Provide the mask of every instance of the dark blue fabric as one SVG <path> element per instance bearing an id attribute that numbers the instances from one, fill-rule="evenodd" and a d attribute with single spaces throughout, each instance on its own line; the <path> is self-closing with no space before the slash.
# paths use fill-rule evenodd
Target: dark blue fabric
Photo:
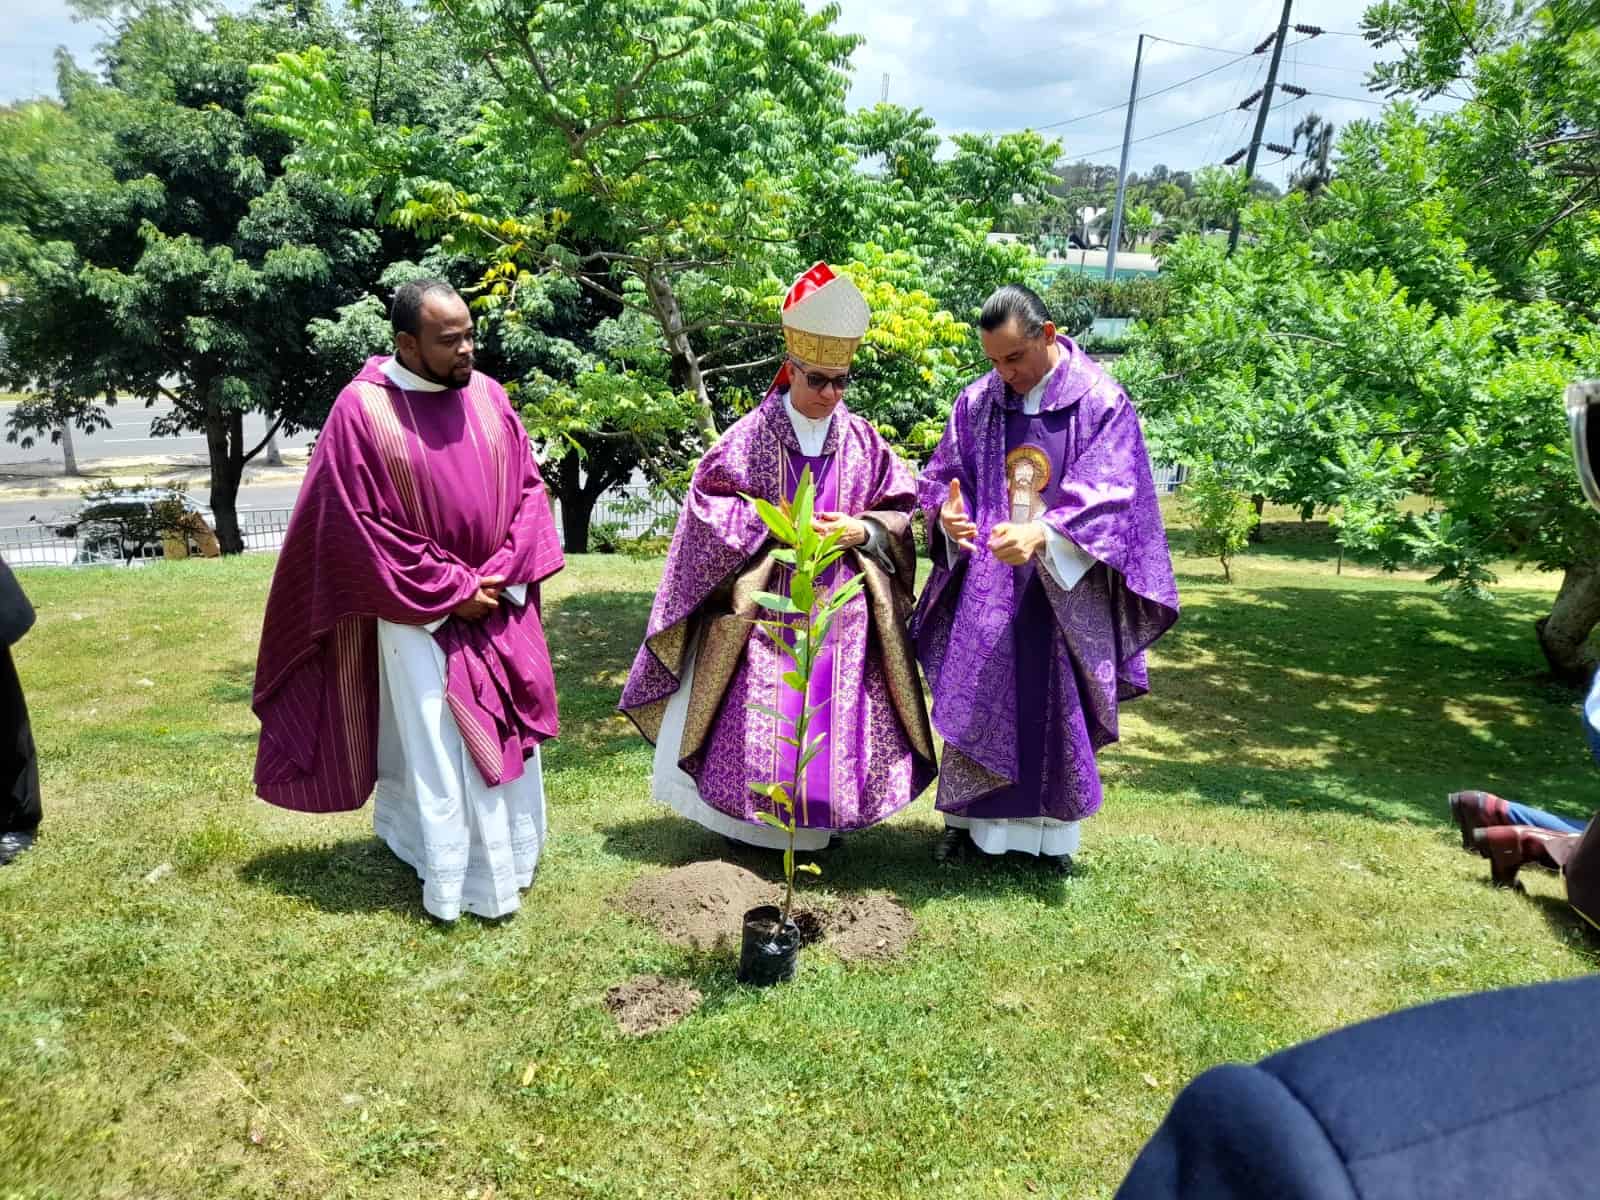
<path id="1" fill-rule="evenodd" d="M 1600 1194 L 1600 1069 L 1587 1033 L 1600 1006 L 1600 976 L 1466 996 L 1393 1014 L 1288 1049 L 1253 1067 L 1232 1065 L 1209 1070 L 1186 1087 L 1117 1192 L 1118 1200 L 1453 1200 L 1491 1196 L 1498 1200 L 1564 1200 Z"/>

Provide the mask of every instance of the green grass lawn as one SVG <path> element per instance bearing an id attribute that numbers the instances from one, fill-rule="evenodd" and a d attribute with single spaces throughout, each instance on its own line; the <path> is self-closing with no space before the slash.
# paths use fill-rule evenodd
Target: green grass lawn
<path id="1" fill-rule="evenodd" d="M 1447 789 L 1480 785 L 1582 815 L 1599 788 L 1578 731 L 1577 696 L 1544 683 L 1530 624 L 1549 603 L 1552 579 L 1513 575 L 1491 608 L 1450 607 L 1420 580 L 1335 564 L 1314 531 L 1293 530 L 1237 562 L 1231 588 L 1212 562 L 1180 558 L 1185 617 L 1153 656 L 1153 696 L 1125 710 L 1122 744 L 1105 754 L 1106 810 L 1086 828 L 1079 875 L 1062 882 L 1021 863 L 948 872 L 933 867 L 931 797 L 825 860 L 824 891 L 892 890 L 915 912 L 920 932 L 900 963 L 846 966 L 821 949 L 807 950 L 796 982 L 764 993 L 736 986 L 731 958 L 680 951 L 617 913 L 614 899 L 643 873 L 721 853 L 721 841 L 651 807 L 648 748 L 613 710 L 661 564 L 577 557 L 546 595 L 565 729 L 545 760 L 554 838 L 523 912 L 506 922 L 437 926 L 422 914 L 416 878 L 370 835 L 370 812 L 320 818 L 277 811 L 252 800 L 250 681 L 270 558 L 164 564 L 147 569 L 28 572 L 41 621 L 17 652 L 42 748 L 46 836 L 0 879 L 0 1197 L 50 1197 L 964 1197 L 1107 1197 L 1181 1085 L 1214 1062 L 1252 1058 L 1341 1024 L 1451 993 L 1583 973 L 1596 959 L 1552 876 L 1531 875 L 1526 896 L 1491 890 L 1484 861 L 1461 853 L 1442 806 Z M 607 987 L 643 970 L 683 976 L 705 993 L 703 1008 L 677 1028 L 641 1041 L 623 1039 L 600 1003 Z"/>

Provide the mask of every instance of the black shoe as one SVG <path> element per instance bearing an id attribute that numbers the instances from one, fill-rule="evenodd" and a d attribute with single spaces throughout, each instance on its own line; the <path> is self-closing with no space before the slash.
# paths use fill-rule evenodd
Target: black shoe
<path id="1" fill-rule="evenodd" d="M 33 832 L 17 832 L 0 833 L 0 866 L 5 866 L 34 844 L 36 836 Z"/>
<path id="2" fill-rule="evenodd" d="M 831 833 L 825 849 L 829 851 L 836 851 L 842 848 L 844 844 L 844 834 L 836 831 Z"/>
<path id="3" fill-rule="evenodd" d="M 966 856 L 966 849 L 971 839 L 966 829 L 946 826 L 936 846 L 933 855 L 935 863 L 943 865 L 962 862 Z"/>
<path id="4" fill-rule="evenodd" d="M 1046 871 L 1062 877 L 1072 876 L 1074 869 L 1074 863 L 1070 854 L 1061 854 L 1059 855 L 1041 855 L 1040 860 Z"/>

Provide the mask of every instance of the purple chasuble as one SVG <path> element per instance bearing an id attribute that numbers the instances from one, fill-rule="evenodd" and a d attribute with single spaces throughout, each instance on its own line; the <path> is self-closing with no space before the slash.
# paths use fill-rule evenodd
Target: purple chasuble
<path id="1" fill-rule="evenodd" d="M 377 620 L 420 626 L 438 620 L 476 592 L 479 577 L 497 575 L 530 586 L 524 607 L 505 599 L 482 621 L 449 618 L 434 634 L 446 661 L 446 699 L 474 766 L 491 787 L 519 778 L 527 755 L 558 728 L 554 679 L 538 606 L 538 584 L 564 565 L 548 502 L 524 429 L 498 383 L 476 372 L 464 389 L 409 393 L 388 380 L 375 356 L 340 394 L 322 428 L 288 528 L 267 601 L 252 705 L 262 724 L 255 771 L 257 793 L 275 805 L 309 812 L 359 809 L 375 785 L 378 710 Z"/>
<path id="2" fill-rule="evenodd" d="M 1102 794 L 1093 752 L 1118 738 L 1118 703 L 1148 692 L 1144 651 L 1178 619 L 1178 599 L 1162 519 L 1136 413 L 1120 387 L 1067 338 L 1060 338 L 1061 360 L 1046 385 L 1038 415 L 1032 416 L 994 371 L 958 395 L 943 439 L 919 482 L 935 564 L 911 627 L 933 698 L 933 723 L 946 740 L 937 808 L 973 819 L 1046 818 L 1074 822 L 1097 812 Z M 1064 591 L 1037 561 L 1010 568 L 985 548 L 995 524 L 1039 519 L 1097 560 L 1071 591 Z M 976 550 L 949 567 L 938 513 L 955 478 L 978 530 Z"/>
<path id="3" fill-rule="evenodd" d="M 832 587 L 862 572 L 866 587 L 836 617 L 814 671 L 809 700 L 824 706 L 811 727 L 827 734 L 825 749 L 807 767 L 802 827 L 852 830 L 874 824 L 911 802 L 935 775 L 932 740 L 906 629 L 916 568 L 909 517 L 916 503 L 913 478 L 870 423 L 836 407 L 820 456 L 804 455 L 784 407 L 786 393 L 774 388 L 759 407 L 731 426 L 703 457 L 680 518 L 646 633 L 619 705 L 652 743 L 658 738 L 667 702 L 680 687 L 688 645 L 695 646 L 695 673 L 678 765 L 694 779 L 702 801 L 731 818 L 756 823 L 755 812 L 771 803 L 749 789 L 752 783 L 790 779 L 796 752 L 776 740 L 777 720 L 748 706 L 751 701 L 783 714 L 782 732 L 791 734 L 801 697 L 780 678 L 793 664 L 763 636 L 752 636 L 752 618 L 778 616 L 753 604 L 754 591 L 787 592 L 788 569 L 771 557 L 776 545 L 743 493 L 775 502 L 792 498 L 802 471 L 809 465 L 817 487 L 817 511 L 838 511 L 876 521 L 885 533 L 886 557 L 881 561 L 863 550 L 848 550 L 823 583 Z"/>

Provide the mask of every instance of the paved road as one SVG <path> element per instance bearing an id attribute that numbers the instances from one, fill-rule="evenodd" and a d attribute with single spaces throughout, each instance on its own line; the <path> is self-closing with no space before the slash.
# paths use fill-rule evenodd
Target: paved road
<path id="1" fill-rule="evenodd" d="M 194 454 L 203 461 L 206 451 L 205 437 L 199 434 L 152 438 L 149 431 L 152 419 L 172 411 L 172 405 L 164 401 L 148 408 L 137 403 L 124 402 L 106 410 L 113 423 L 111 428 L 88 434 L 78 430 L 73 431 L 74 449 L 81 468 L 93 460 L 110 458 L 127 459 L 152 458 L 177 454 Z M 61 447 L 45 438 L 26 451 L 16 443 L 0 441 L 0 465 L 15 463 L 63 462 Z M 250 449 L 265 436 L 267 425 L 261 413 L 252 413 L 245 416 L 244 427 Z M 293 436 L 279 438 L 280 448 L 309 446 L 314 435 L 307 431 Z M 0 414 L 5 414 L 5 406 L 0 406 Z"/>

